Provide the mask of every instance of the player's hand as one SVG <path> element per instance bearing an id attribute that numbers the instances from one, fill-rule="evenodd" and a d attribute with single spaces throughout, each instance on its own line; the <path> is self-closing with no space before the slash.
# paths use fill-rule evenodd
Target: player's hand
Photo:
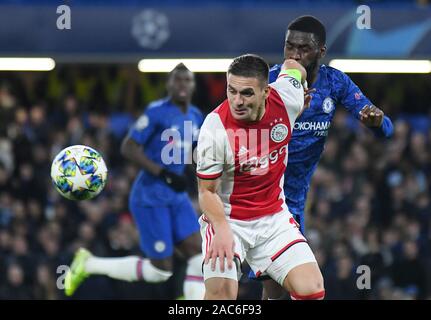
<path id="1" fill-rule="evenodd" d="M 359 113 L 361 118 L 360 119 L 361 122 L 365 125 L 369 127 L 379 127 L 382 125 L 384 117 L 384 112 L 380 109 L 373 105 L 369 106 L 370 105 L 365 105 L 361 110 Z"/>
<path id="2" fill-rule="evenodd" d="M 205 264 L 208 264 L 211 259 L 211 270 L 214 271 L 216 264 L 216 259 L 219 258 L 220 267 L 220 271 L 224 273 L 225 267 L 225 256 L 227 259 L 227 267 L 231 270 L 233 266 L 234 250 L 234 243 L 233 234 L 231 230 L 229 225 L 227 223 L 222 227 L 220 227 L 215 230 L 215 234 L 210 245 L 209 249 L 206 254 L 204 261 Z"/>
<path id="3" fill-rule="evenodd" d="M 312 95 L 310 95 L 316 91 L 317 90 L 313 88 L 311 89 L 305 89 L 304 92 L 304 108 L 302 109 L 308 109 L 310 106 L 312 98 Z"/>
<path id="4" fill-rule="evenodd" d="M 160 178 L 170 187 L 177 192 L 182 192 L 186 190 L 187 185 L 187 181 L 185 177 L 174 173 L 163 168 L 159 175 Z"/>

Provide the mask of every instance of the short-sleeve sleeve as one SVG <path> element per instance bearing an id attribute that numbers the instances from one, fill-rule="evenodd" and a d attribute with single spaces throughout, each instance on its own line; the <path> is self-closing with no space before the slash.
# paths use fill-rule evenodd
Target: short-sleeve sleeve
<path id="1" fill-rule="evenodd" d="M 129 137 L 133 139 L 137 143 L 141 145 L 145 145 L 156 130 L 158 123 L 157 111 L 156 108 L 150 108 L 143 113 L 137 120 L 129 131 Z"/>
<path id="2" fill-rule="evenodd" d="M 221 121 L 217 113 L 210 113 L 205 119 L 200 130 L 197 148 L 197 176 L 202 179 L 216 179 L 222 175 L 225 162 L 225 158 L 226 134 L 224 128 L 221 124 Z"/>

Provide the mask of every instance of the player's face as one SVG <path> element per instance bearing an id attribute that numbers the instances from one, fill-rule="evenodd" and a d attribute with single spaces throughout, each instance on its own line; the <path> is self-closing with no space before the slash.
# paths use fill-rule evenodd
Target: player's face
<path id="1" fill-rule="evenodd" d="M 324 56 L 326 49 L 324 46 L 319 46 L 314 34 L 298 31 L 294 31 L 288 30 L 285 38 L 284 55 L 285 59 L 293 59 L 297 61 L 306 68 L 308 74 L 317 66 L 319 60 Z"/>
<path id="2" fill-rule="evenodd" d="M 237 76 L 228 73 L 227 80 L 227 96 L 229 103 L 232 116 L 237 120 L 248 121 L 255 121 L 259 120 L 260 113 L 265 104 L 265 101 L 269 94 L 269 86 L 266 84 L 262 84 L 262 81 L 256 78 Z"/>
<path id="3" fill-rule="evenodd" d="M 192 97 L 194 90 L 195 86 L 195 82 L 193 73 L 189 71 L 184 70 L 175 71 L 170 77 L 168 81 L 167 86 L 168 93 L 174 102 L 175 101 L 181 103 L 189 103 Z"/>

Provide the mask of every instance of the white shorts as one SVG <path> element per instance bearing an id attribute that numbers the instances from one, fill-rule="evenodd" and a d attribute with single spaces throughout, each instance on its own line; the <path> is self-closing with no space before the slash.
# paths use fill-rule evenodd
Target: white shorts
<path id="1" fill-rule="evenodd" d="M 216 264 L 216 269 L 212 271 L 209 263 L 203 266 L 204 280 L 215 277 L 227 278 L 239 281 L 241 275 L 239 264 L 246 260 L 249 265 L 257 277 L 266 274 L 282 285 L 289 271 L 299 265 L 311 262 L 317 262 L 305 238 L 300 231 L 298 225 L 288 210 L 284 210 L 279 213 L 262 217 L 258 219 L 249 221 L 237 220 L 227 218 L 233 233 L 235 245 L 234 249 L 235 259 L 238 263 L 232 270 L 227 270 L 227 266 L 222 274 L 219 268 L 218 258 Z M 202 252 L 206 255 L 215 233 L 213 228 L 204 215 L 199 218 L 201 229 L 201 235 L 203 240 L 202 247 Z"/>

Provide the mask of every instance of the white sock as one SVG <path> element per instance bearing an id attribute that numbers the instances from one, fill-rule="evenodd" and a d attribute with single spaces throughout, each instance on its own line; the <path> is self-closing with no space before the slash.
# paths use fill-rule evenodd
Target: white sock
<path id="1" fill-rule="evenodd" d="M 128 281 L 138 281 L 137 264 L 140 258 L 136 256 L 132 256 L 117 258 L 101 258 L 93 256 L 86 261 L 85 268 L 87 273 L 94 274 L 105 275 L 110 277 L 114 279 Z"/>
<path id="2" fill-rule="evenodd" d="M 203 276 L 202 271 L 202 265 L 203 259 L 202 255 L 196 255 L 188 260 L 188 265 L 186 271 L 186 275 L 183 288 L 184 296 L 186 300 L 203 300 L 205 293 L 205 288 Z"/>
<path id="3" fill-rule="evenodd" d="M 172 272 L 159 269 L 152 265 L 149 259 L 143 259 L 136 256 L 132 256 L 117 258 L 103 258 L 92 256 L 86 261 L 85 268 L 87 273 L 105 275 L 114 279 L 128 281 L 130 282 L 135 281 L 143 280 L 148 282 L 155 283 L 167 281 L 172 274 Z"/>

